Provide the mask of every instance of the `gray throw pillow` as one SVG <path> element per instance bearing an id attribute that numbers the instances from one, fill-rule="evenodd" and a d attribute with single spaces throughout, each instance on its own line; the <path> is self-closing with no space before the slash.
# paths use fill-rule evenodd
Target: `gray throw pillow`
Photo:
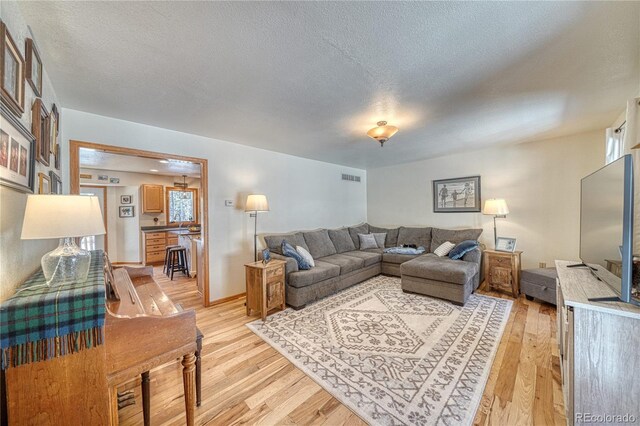
<path id="1" fill-rule="evenodd" d="M 378 246 L 375 238 L 373 234 L 358 234 L 359 240 L 359 244 L 360 250 L 374 249 L 378 248 Z"/>
<path id="2" fill-rule="evenodd" d="M 394 247 L 398 246 L 398 238 L 399 228 L 385 228 L 373 226 L 369 226 L 369 233 L 385 233 L 387 234 L 385 242 L 385 247 Z"/>
<path id="3" fill-rule="evenodd" d="M 367 223 L 363 223 L 363 224 L 347 228 L 349 229 L 349 233 L 356 249 L 359 249 L 359 239 L 358 234 L 365 234 L 369 233 L 369 226 Z"/>
<path id="4" fill-rule="evenodd" d="M 378 248 L 385 248 L 385 242 L 387 234 L 385 233 L 371 233 L 374 237 Z"/>

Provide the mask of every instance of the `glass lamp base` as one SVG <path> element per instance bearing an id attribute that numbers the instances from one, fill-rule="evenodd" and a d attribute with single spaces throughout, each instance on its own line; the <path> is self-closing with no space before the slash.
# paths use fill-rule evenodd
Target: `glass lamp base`
<path id="1" fill-rule="evenodd" d="M 42 258 L 41 263 L 44 275 L 49 285 L 55 285 L 73 282 L 83 282 L 87 279 L 91 261 L 91 252 L 80 248 L 75 242 L 74 238 L 61 238 L 58 247 L 54 250 L 45 254 Z"/>

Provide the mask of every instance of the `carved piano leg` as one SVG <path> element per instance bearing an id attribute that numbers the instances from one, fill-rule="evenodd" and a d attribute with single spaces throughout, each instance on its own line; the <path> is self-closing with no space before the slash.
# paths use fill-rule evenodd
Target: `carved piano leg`
<path id="1" fill-rule="evenodd" d="M 199 407 L 201 406 L 201 362 L 202 340 L 202 335 L 198 335 L 196 340 L 197 348 L 195 355 L 196 357 L 195 365 L 196 371 L 196 406 Z"/>
<path id="2" fill-rule="evenodd" d="M 194 426 L 195 408 L 195 356 L 193 353 L 189 353 L 184 356 L 182 361 L 183 369 L 183 378 L 187 426 Z"/>
<path id="3" fill-rule="evenodd" d="M 142 404 L 143 406 L 143 416 L 144 426 L 150 426 L 150 415 L 151 417 L 150 409 L 150 382 L 149 371 L 141 373 Z"/>
<path id="4" fill-rule="evenodd" d="M 118 397 L 117 386 L 114 385 L 109 388 L 110 406 L 110 426 L 116 426 L 119 424 L 118 409 Z"/>

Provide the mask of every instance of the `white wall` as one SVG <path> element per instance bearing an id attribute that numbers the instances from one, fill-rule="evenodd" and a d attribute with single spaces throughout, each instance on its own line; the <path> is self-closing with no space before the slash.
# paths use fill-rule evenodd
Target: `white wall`
<path id="1" fill-rule="evenodd" d="M 140 226 L 162 226 L 167 224 L 165 213 L 152 214 L 148 213 L 142 213 L 142 207 L 140 199 L 140 185 L 145 184 L 156 184 L 171 187 L 177 182 L 182 182 L 182 176 L 168 176 L 148 173 L 128 172 L 99 169 L 81 168 L 80 173 L 92 175 L 91 179 L 80 178 L 81 185 L 95 186 L 106 186 L 107 200 L 107 220 L 108 254 L 112 262 L 137 263 L 142 261 L 142 244 Z M 132 201 L 130 205 L 134 207 L 134 218 L 119 218 L 120 195 L 132 195 Z M 186 182 L 189 188 L 200 188 L 200 178 L 187 178 Z M 106 175 L 111 178 L 119 178 L 119 184 L 114 184 L 98 180 L 98 175 Z M 155 217 L 158 221 L 154 222 Z"/>
<path id="2" fill-rule="evenodd" d="M 28 240 L 22 241 L 20 238 L 27 196 L 28 195 L 0 185 L 0 301 L 4 300 L 13 294 L 16 287 L 40 267 L 40 261 L 43 254 L 57 247 L 57 241 L 51 240 Z M 32 37 L 24 20 L 19 10 L 17 2 L 3 2 L 0 8 L 0 17 L 7 27 L 21 53 L 25 58 L 25 40 Z M 31 132 L 31 106 L 36 98 L 30 85 L 25 81 L 24 111 L 20 121 Z M 43 101 L 49 113 L 54 102 L 60 108 L 54 89 L 46 72 L 46 63 L 44 63 L 43 86 Z M 48 176 L 49 169 L 36 161 L 36 193 L 37 191 L 37 176 L 40 171 Z M 68 160 L 63 151 L 61 159 L 63 163 Z M 64 117 L 61 113 L 61 121 L 64 122 Z M 43 51 L 39 53 L 44 57 Z"/>
<path id="3" fill-rule="evenodd" d="M 445 228 L 480 227 L 484 229 L 481 239 L 489 248 L 493 247 L 493 217 L 475 213 L 433 213 L 432 180 L 477 175 L 481 176 L 482 199 L 505 198 L 511 213 L 504 219 L 498 219 L 498 236 L 517 237 L 517 250 L 523 250 L 523 268 L 537 267 L 540 261 L 552 266 L 555 259 L 577 259 L 579 252 L 579 221 L 580 179 L 604 165 L 604 131 L 596 131 L 574 136 L 457 154 L 396 166 L 367 170 L 368 221 L 376 225 L 426 225 Z"/>
<path id="4" fill-rule="evenodd" d="M 355 224 L 367 220 L 366 171 L 296 157 L 222 141 L 72 110 L 64 108 L 62 124 L 62 148 L 68 152 L 68 140 L 78 140 L 203 158 L 209 161 L 209 201 L 210 299 L 214 300 L 245 292 L 243 264 L 253 260 L 253 221 L 243 210 L 246 195 L 253 193 L 265 193 L 269 200 L 271 212 L 259 214 L 259 232 L 279 232 L 320 227 L 336 227 Z M 341 173 L 362 175 L 362 183 L 341 181 Z M 63 180 L 67 188 L 69 175 L 68 164 L 63 164 Z M 225 200 L 234 200 L 234 207 L 225 207 Z"/>

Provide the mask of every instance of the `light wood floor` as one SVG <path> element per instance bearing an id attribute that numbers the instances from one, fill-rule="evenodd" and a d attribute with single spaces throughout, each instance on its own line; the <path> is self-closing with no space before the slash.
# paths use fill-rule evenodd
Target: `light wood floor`
<path id="1" fill-rule="evenodd" d="M 201 296 L 197 293 L 194 279 L 181 278 L 170 281 L 156 269 L 156 279 L 171 298 L 184 307 L 196 309 L 198 326 L 204 333 L 202 361 L 202 406 L 196 409 L 196 424 L 219 425 L 246 424 L 285 425 L 354 425 L 365 424 L 360 418 L 339 402 L 248 329 L 244 324 L 255 319 L 245 316 L 244 298 L 206 309 L 200 306 Z M 475 421 L 476 425 L 565 425 L 565 421 L 556 336 L 556 311 L 553 305 L 529 302 L 522 295 L 514 304 Z M 185 421 L 181 367 L 177 361 L 151 371 L 152 425 L 183 425 Z M 135 390 L 136 404 L 120 410 L 120 422 L 124 425 L 142 424 L 140 389 L 136 381 L 126 386 Z M 509 296 L 481 290 L 480 293 L 506 298 Z"/>

